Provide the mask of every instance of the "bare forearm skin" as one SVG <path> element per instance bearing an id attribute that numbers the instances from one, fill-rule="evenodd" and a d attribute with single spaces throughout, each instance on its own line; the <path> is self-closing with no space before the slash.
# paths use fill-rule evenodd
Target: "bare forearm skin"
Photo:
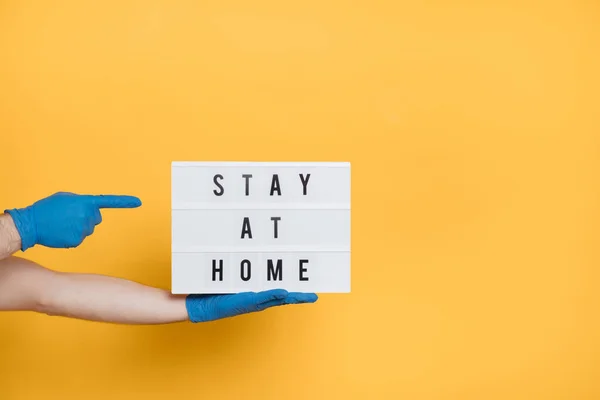
<path id="1" fill-rule="evenodd" d="M 119 278 L 93 274 L 62 273 L 49 270 L 33 262 L 16 257 L 10 257 L 0 261 L 0 311 L 31 311 L 49 315 L 67 317 L 93 321 L 126 324 L 162 324 L 187 321 L 188 317 L 184 297 L 171 295 L 168 291 Z"/>
<path id="2" fill-rule="evenodd" d="M 15 226 L 11 216 L 7 214 L 0 214 L 0 260 L 4 259 L 21 249 L 21 238 L 16 227 Z"/>

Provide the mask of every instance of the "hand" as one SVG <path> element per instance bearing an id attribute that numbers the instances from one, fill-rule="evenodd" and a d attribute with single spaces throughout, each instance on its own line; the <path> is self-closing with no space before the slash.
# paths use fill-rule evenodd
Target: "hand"
<path id="1" fill-rule="evenodd" d="M 317 302 L 318 296 L 313 293 L 289 293 L 281 288 L 257 293 L 253 292 L 247 292 L 235 294 L 213 295 L 202 295 L 194 294 L 186 296 L 186 306 L 189 316 L 190 321 L 195 323 L 200 322 L 205 322 L 253 312 L 259 312 L 271 307 L 289 304 L 312 303 Z"/>
<path id="2" fill-rule="evenodd" d="M 59 192 L 36 202 L 29 207 L 4 211 L 10 214 L 21 237 L 21 250 L 23 251 L 37 244 L 53 248 L 70 248 L 78 246 L 85 238 L 93 233 L 95 226 L 101 223 L 102 219 L 100 208 L 133 208 L 141 206 L 141 202 L 138 198 L 130 196 L 98 195 L 80 195 L 64 192 Z"/>

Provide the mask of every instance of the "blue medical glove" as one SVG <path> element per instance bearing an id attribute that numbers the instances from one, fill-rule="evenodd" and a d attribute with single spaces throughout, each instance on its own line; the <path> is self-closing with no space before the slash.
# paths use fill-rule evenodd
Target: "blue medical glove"
<path id="1" fill-rule="evenodd" d="M 302 293 L 288 292 L 282 289 L 275 289 L 261 292 L 245 292 L 236 294 L 202 295 L 194 294 L 186 296 L 186 306 L 190 321 L 196 323 L 209 321 L 231 317 L 238 315 L 262 311 L 271 307 L 289 304 L 314 303 L 319 297 L 313 293 Z"/>
<path id="2" fill-rule="evenodd" d="M 22 252 L 37 244 L 53 248 L 70 248 L 78 246 L 88 236 L 92 234 L 95 228 L 103 220 L 99 209 L 106 208 L 132 208 L 141 206 L 141 202 L 138 198 L 130 196 L 100 195 L 81 195 L 65 192 L 60 192 L 40 200 L 25 208 L 5 210 L 11 216 L 20 235 L 22 244 L 21 248 Z"/>

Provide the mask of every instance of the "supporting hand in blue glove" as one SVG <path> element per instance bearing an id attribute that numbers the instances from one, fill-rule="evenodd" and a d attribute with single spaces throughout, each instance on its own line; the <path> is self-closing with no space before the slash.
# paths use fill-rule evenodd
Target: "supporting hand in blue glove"
<path id="1" fill-rule="evenodd" d="M 86 237 L 92 234 L 95 228 L 102 220 L 100 209 L 105 208 L 133 208 L 141 206 L 141 202 L 137 197 L 112 195 L 81 195 L 65 192 L 58 192 L 27 207 L 18 209 L 5 210 L 12 218 L 21 238 L 21 250 L 24 251 L 37 244 L 47 247 L 56 248 L 71 248 L 80 245 Z"/>
<path id="2" fill-rule="evenodd" d="M 246 292 L 235 294 L 207 295 L 197 295 L 195 294 L 186 296 L 186 306 L 190 321 L 196 323 L 209 321 L 231 317 L 238 315 L 262 311 L 268 308 L 278 306 L 289 304 L 312 303 L 317 302 L 318 296 L 314 293 L 299 293 L 291 292 L 281 289 L 276 289 L 260 292 Z"/>

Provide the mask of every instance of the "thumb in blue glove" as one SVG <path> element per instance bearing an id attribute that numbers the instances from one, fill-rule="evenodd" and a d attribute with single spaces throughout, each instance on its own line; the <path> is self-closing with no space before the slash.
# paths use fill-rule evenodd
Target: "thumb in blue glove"
<path id="1" fill-rule="evenodd" d="M 259 312 L 271 307 L 290 304 L 313 303 L 317 301 L 318 297 L 315 293 L 301 293 L 291 292 L 281 289 L 275 289 L 261 292 L 245 292 L 236 294 L 204 295 L 194 294 L 186 296 L 186 306 L 190 321 L 195 323 L 216 320 L 254 312 Z"/>
<path id="2" fill-rule="evenodd" d="M 105 208 L 133 208 L 141 206 L 141 202 L 137 197 L 112 195 L 81 195 L 65 192 L 59 192 L 40 200 L 25 208 L 5 210 L 11 216 L 20 235 L 22 244 L 21 250 L 24 251 L 37 244 L 53 248 L 70 248 L 78 246 L 85 238 L 93 233 L 96 225 L 100 224 L 102 220 L 100 209 Z"/>

